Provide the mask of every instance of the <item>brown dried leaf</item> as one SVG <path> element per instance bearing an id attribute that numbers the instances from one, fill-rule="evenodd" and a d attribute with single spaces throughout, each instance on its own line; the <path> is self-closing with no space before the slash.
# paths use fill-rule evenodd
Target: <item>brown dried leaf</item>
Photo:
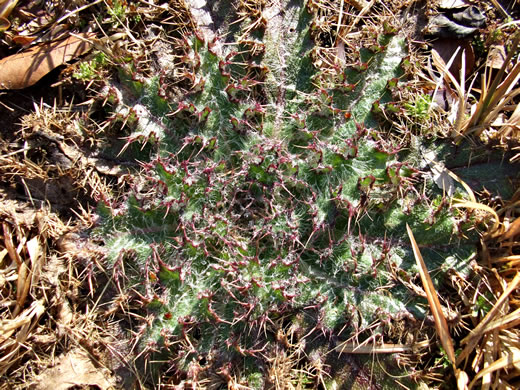
<path id="1" fill-rule="evenodd" d="M 500 69 L 503 65 L 507 56 L 506 51 L 503 45 L 492 45 L 489 50 L 489 53 L 486 65 L 491 68 L 498 69 Z"/>
<path id="2" fill-rule="evenodd" d="M 55 367 L 47 369 L 40 375 L 36 379 L 33 389 L 38 390 L 65 390 L 82 386 L 95 386 L 103 390 L 115 387 L 115 381 L 109 377 L 108 370 L 104 370 L 96 367 L 86 353 L 79 348 L 68 353 L 60 359 Z"/>
<path id="3" fill-rule="evenodd" d="M 0 89 L 22 89 L 30 86 L 34 84 L 53 69 L 89 51 L 92 45 L 86 40 L 94 38 L 95 34 L 91 33 L 86 33 L 73 36 L 61 41 L 46 43 L 32 48 L 23 52 L 9 56 L 0 60 Z"/>
<path id="4" fill-rule="evenodd" d="M 38 320 L 41 315 L 45 311 L 45 307 L 41 301 L 34 301 L 29 308 L 25 309 L 20 315 L 13 319 L 4 320 L 0 320 L 0 344 L 5 342 L 16 330 L 26 325 L 31 323 L 34 319 Z M 24 338 L 17 337 L 16 341 L 22 343 L 26 340 Z M 2 357 L 0 360 L 0 376 L 1 374 L 1 364 L 5 361 Z M 3 344 L 2 348 L 6 346 Z M 18 349 L 19 345 L 16 346 Z"/>
<path id="5" fill-rule="evenodd" d="M 34 36 L 17 35 L 12 38 L 12 42 L 17 45 L 21 46 L 25 46 L 28 45 L 38 38 Z"/>
<path id="6" fill-rule="evenodd" d="M 460 72 L 463 62 L 462 58 L 464 55 L 465 69 L 465 74 L 467 75 L 472 73 L 475 65 L 475 55 L 471 43 L 466 39 L 453 39 L 441 38 L 443 39 L 438 39 L 433 43 L 433 47 L 439 54 L 446 64 L 451 61 L 451 66 L 449 67 L 449 71 L 460 84 Z"/>

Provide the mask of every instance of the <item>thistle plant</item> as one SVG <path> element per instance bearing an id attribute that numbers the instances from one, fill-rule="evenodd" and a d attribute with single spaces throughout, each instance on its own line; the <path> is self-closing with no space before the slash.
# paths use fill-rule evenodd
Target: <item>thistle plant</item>
<path id="1" fill-rule="evenodd" d="M 243 18 L 234 43 L 224 45 L 217 39 L 209 42 L 197 33 L 178 40 L 174 82 L 164 74 L 147 79 L 134 70 L 121 71 L 123 88 L 113 83 L 105 89 L 103 98 L 113 104 L 113 118 L 123 122 L 132 130 L 127 144 L 148 145 L 150 157 L 143 164 L 143 178 L 136 181 L 131 195 L 124 205 L 99 206 L 105 221 L 97 232 L 103 236 L 108 250 L 108 261 L 115 274 L 129 279 L 152 320 L 139 336 L 144 353 L 160 353 L 182 372 L 203 358 L 224 370 L 224 362 L 241 362 L 248 386 L 264 387 L 270 380 L 266 372 L 277 342 L 277 330 L 290 323 L 302 337 L 334 340 L 384 338 L 388 323 L 397 319 L 421 322 L 426 313 L 425 299 L 412 288 L 417 275 L 405 225 L 411 225 L 429 268 L 438 270 L 432 277 L 440 287 L 448 269 L 467 274 L 472 250 L 454 237 L 455 221 L 440 191 L 425 181 L 419 148 L 403 150 L 379 128 L 386 111 L 400 108 L 392 101 L 392 91 L 406 75 L 401 65 L 408 58 L 405 40 L 389 31 L 381 31 L 351 64 L 325 63 L 327 53 L 317 45 L 320 33 L 314 5 L 292 6 L 279 18 L 284 28 L 270 30 L 261 12 L 262 2 L 258 2 L 261 11 Z M 172 96 L 173 87 L 185 92 Z"/>

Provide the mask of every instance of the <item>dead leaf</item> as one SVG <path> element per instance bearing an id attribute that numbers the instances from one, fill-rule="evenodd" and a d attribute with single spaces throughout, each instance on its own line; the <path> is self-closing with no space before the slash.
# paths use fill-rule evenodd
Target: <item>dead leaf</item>
<path id="1" fill-rule="evenodd" d="M 16 316 L 20 312 L 23 307 L 25 303 L 31 286 L 30 282 L 31 278 L 30 271 L 25 262 L 22 262 L 18 270 L 17 288 L 16 301 L 17 303 L 14 311 L 13 312 L 13 316 Z"/>
<path id="2" fill-rule="evenodd" d="M 96 367 L 86 353 L 80 349 L 76 349 L 69 352 L 60 358 L 56 366 L 46 369 L 37 377 L 35 382 L 31 388 L 35 390 L 66 390 L 80 386 L 96 386 L 102 390 L 106 390 L 115 387 L 115 380 L 109 376 L 108 370 Z"/>
<path id="3" fill-rule="evenodd" d="M 22 89 L 33 85 L 53 69 L 89 51 L 92 45 L 86 40 L 94 38 L 95 34 L 91 33 L 85 33 L 72 36 L 62 41 L 52 42 L 36 46 L 23 52 L 9 56 L 0 60 L 0 89 Z"/>
<path id="4" fill-rule="evenodd" d="M 3 352 L 0 356 L 0 376 L 2 376 L 25 354 L 19 350 L 26 346 L 25 342 L 37 324 L 41 316 L 46 310 L 42 300 L 32 302 L 31 306 L 22 313 L 7 326 L 11 326 L 12 329 L 7 333 L 0 331 L 0 336 L 2 351 Z M 16 336 L 12 338 L 9 338 L 10 336 L 16 329 Z M 13 324 L 17 328 L 12 328 Z M 3 339 L 6 335 L 7 339 Z"/>
<path id="5" fill-rule="evenodd" d="M 448 170 L 447 170 L 442 162 L 436 161 L 435 153 L 432 151 L 428 151 L 424 156 L 430 167 L 433 177 L 435 184 L 445 193 L 450 197 L 452 196 L 455 191 L 455 184 L 453 179 L 450 175 Z"/>
<path id="6" fill-rule="evenodd" d="M 36 41 L 36 37 L 32 36 L 19 35 L 12 37 L 12 42 L 17 45 L 22 46 L 26 46 L 33 42 L 35 39 Z"/>
<path id="7" fill-rule="evenodd" d="M 489 50 L 489 53 L 486 65 L 489 67 L 496 69 L 500 69 L 503 65 L 507 56 L 506 51 L 503 45 L 492 45 Z"/>
<path id="8" fill-rule="evenodd" d="M 452 61 L 449 70 L 458 82 L 460 82 L 460 70 L 463 64 L 462 57 L 465 56 L 465 74 L 468 75 L 472 73 L 475 65 L 475 55 L 471 43 L 466 39 L 449 39 L 446 38 L 442 39 L 438 39 L 434 42 L 433 47 L 439 54 L 446 64 Z M 452 60 L 453 55 L 454 59 Z"/>

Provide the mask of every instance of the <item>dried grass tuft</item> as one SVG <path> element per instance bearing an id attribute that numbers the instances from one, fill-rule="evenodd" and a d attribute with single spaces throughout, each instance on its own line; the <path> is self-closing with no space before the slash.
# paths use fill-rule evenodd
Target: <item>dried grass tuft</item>
<path id="1" fill-rule="evenodd" d="M 0 349 L 2 357 L 0 361 L 0 375 L 4 375 L 9 370 L 15 369 L 25 355 L 33 352 L 32 343 L 32 336 L 41 330 L 40 318 L 49 309 L 48 290 L 44 282 L 49 252 L 47 245 L 48 240 L 55 239 L 67 229 L 56 216 L 43 209 L 39 211 L 31 210 L 21 203 L 3 198 L 0 204 L 0 218 L 2 225 L 2 229 L 0 241 L 0 292 L 1 296 L 0 311 Z"/>
<path id="2" fill-rule="evenodd" d="M 492 289 L 494 293 L 494 300 L 491 308 L 478 324 L 462 342 L 465 347 L 457 359 L 460 364 L 470 365 L 476 375 L 470 383 L 469 388 L 476 386 L 488 388 L 497 386 L 503 388 L 514 388 L 518 385 L 520 378 L 520 329 L 518 325 L 520 321 L 520 263 L 517 258 L 520 250 L 520 188 L 509 202 L 495 212 L 499 220 L 499 227 L 490 229 L 490 234 L 484 236 L 482 240 L 482 260 L 491 270 Z M 473 361 L 469 360 L 469 356 L 473 356 Z"/>
<path id="3" fill-rule="evenodd" d="M 3 184 L 0 190 L 0 373 L 5 379 L 0 388 L 25 388 L 24 383 L 32 377 L 37 388 L 41 384 L 35 375 L 53 365 L 60 354 L 70 351 L 72 347 L 81 348 L 98 367 L 106 359 L 99 354 L 103 347 L 106 331 L 100 328 L 99 313 L 89 312 L 89 303 L 81 301 L 83 280 L 92 274 L 96 259 L 101 253 L 91 246 L 76 247 L 85 241 L 77 238 L 73 248 L 62 245 L 67 234 L 91 227 L 93 221 L 87 208 L 89 199 L 109 198 L 110 191 L 97 159 L 88 158 L 83 147 L 87 140 L 77 129 L 78 115 L 71 107 L 62 110 L 42 105 L 34 105 L 34 111 L 22 118 L 21 130 L 13 143 L 0 140 L 0 180 Z M 64 222 L 76 213 L 75 224 Z"/>

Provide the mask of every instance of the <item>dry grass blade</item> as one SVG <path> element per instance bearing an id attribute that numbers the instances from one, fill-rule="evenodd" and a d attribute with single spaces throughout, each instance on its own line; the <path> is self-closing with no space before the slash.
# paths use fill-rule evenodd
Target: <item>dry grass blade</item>
<path id="1" fill-rule="evenodd" d="M 59 24 L 74 15 L 86 9 L 104 1 L 105 0 L 95 0 L 73 10 L 68 12 L 58 20 L 54 23 Z"/>
<path id="2" fill-rule="evenodd" d="M 506 263 L 507 266 L 512 268 L 517 265 L 520 264 L 520 255 L 514 255 L 510 256 L 507 256 L 496 258 L 491 259 L 491 263 L 497 264 Z"/>
<path id="3" fill-rule="evenodd" d="M 18 2 L 18 0 L 4 0 L 0 2 L 0 17 L 5 18 L 7 18 L 11 13 L 16 6 Z"/>
<path id="4" fill-rule="evenodd" d="M 500 130 L 500 132 L 503 137 L 508 137 L 514 130 L 519 131 L 520 129 L 520 105 L 517 105 L 511 116 L 506 124 L 504 124 Z M 519 92 L 520 94 L 520 90 L 519 88 Z"/>
<path id="5" fill-rule="evenodd" d="M 447 322 L 445 317 L 434 286 L 415 239 L 412 231 L 407 224 L 407 230 L 412 246 L 414 254 L 419 270 L 424 289 L 426 293 L 428 302 L 434 317 L 436 329 L 447 356 L 455 370 L 455 361 L 456 361 L 453 343 L 449 330 Z"/>
<path id="6" fill-rule="evenodd" d="M 460 78 L 460 82 L 448 71 L 453 58 L 446 64 L 437 51 L 432 50 L 433 63 L 440 71 L 443 79 L 454 86 L 458 99 L 458 105 L 456 119 L 453 127 L 457 142 L 461 140 L 463 136 L 473 132 L 478 136 L 491 125 L 520 92 L 520 88 L 513 89 L 520 78 L 520 61 L 510 67 L 520 42 L 520 32 L 514 36 L 508 55 L 491 81 L 491 59 L 486 66 L 489 77 L 484 74 L 481 75 L 482 85 L 479 99 L 469 119 L 464 120 L 469 92 L 465 93 L 464 54 L 462 56 L 462 63 Z M 516 109 L 509 121 L 501 126 L 498 134 L 502 138 L 507 137 L 513 130 L 518 128 L 520 111 Z"/>
<path id="7" fill-rule="evenodd" d="M 509 19 L 510 17 L 510 16 L 498 1 L 499 0 L 491 0 L 491 2 L 495 8 L 499 10 L 499 11 L 505 19 Z"/>
<path id="8" fill-rule="evenodd" d="M 339 345 L 334 349 L 339 353 L 358 354 L 379 354 L 394 353 L 415 352 L 422 348 L 425 348 L 429 346 L 430 342 L 427 340 L 421 342 L 409 345 L 403 344 L 391 344 L 385 343 L 378 345 L 360 345 L 354 342 L 346 342 Z"/>
<path id="9" fill-rule="evenodd" d="M 464 127 L 463 132 L 467 133 L 477 129 L 479 135 L 484 129 L 486 124 L 490 123 L 496 118 L 492 117 L 497 115 L 497 107 L 503 99 L 508 99 L 508 95 L 520 77 L 520 63 L 516 63 L 504 80 L 504 75 L 512 60 L 520 43 L 520 33 L 516 33 L 509 52 L 501 67 L 491 83 L 486 81 L 485 75 L 482 75 L 482 92 L 475 111 Z"/>
<path id="10" fill-rule="evenodd" d="M 26 264 L 22 263 L 18 270 L 17 288 L 16 305 L 15 309 L 13 312 L 13 317 L 17 316 L 20 312 L 24 305 L 30 288 L 30 271 Z"/>
<path id="11" fill-rule="evenodd" d="M 22 315 L 12 320 L 9 320 L 0 322 L 0 343 L 4 343 L 13 334 L 15 330 L 26 324 L 30 322 L 30 317 L 26 315 Z"/>
<path id="12" fill-rule="evenodd" d="M 494 214 L 494 218 L 500 218 L 498 229 L 495 224 L 488 229 L 488 234 L 484 234 L 481 240 L 482 248 L 481 255 L 482 261 L 492 267 L 494 277 L 488 289 L 495 292 L 495 302 L 472 332 L 462 342 L 464 348 L 458 358 L 458 363 L 470 364 L 475 374 L 475 378 L 471 383 L 471 387 L 479 386 L 483 389 L 502 388 L 517 388 L 518 379 L 520 375 L 520 365 L 518 361 L 520 350 L 520 332 L 518 327 L 520 323 L 520 310 L 518 306 L 518 289 L 520 285 L 520 255 L 518 255 L 520 226 L 518 215 L 520 203 L 520 190 L 518 190 L 507 203 Z"/>
<path id="13" fill-rule="evenodd" d="M 520 218 L 516 218 L 506 229 L 504 233 L 500 238 L 500 241 L 504 241 L 512 239 L 512 238 L 520 233 Z"/>
<path id="14" fill-rule="evenodd" d="M 11 25 L 9 21 L 9 20 L 5 19 L 7 18 L 0 17 L 0 32 L 3 32 L 9 29 Z"/>
<path id="15" fill-rule="evenodd" d="M 486 236 L 491 236 L 498 232 L 500 227 L 500 220 L 496 212 L 490 207 L 486 205 L 480 203 L 467 201 L 467 202 L 454 203 L 453 207 L 460 208 L 466 208 L 480 210 L 485 211 L 493 215 L 494 221 L 493 227 L 487 231 Z"/>
<path id="16" fill-rule="evenodd" d="M 48 299 L 52 294 L 52 287 L 41 285 L 49 281 L 49 270 L 45 270 L 48 247 L 44 244 L 50 238 L 60 235 L 63 228 L 61 221 L 43 209 L 36 211 L 24 206 L 19 202 L 3 198 L 0 204 L 0 218 L 2 219 L 3 237 L 0 244 L 6 247 L 0 251 L 0 275 L 2 291 L 2 305 L 3 309 L 0 313 L 0 376 L 8 372 L 11 379 L 19 371 L 24 369 L 27 356 L 38 355 L 39 347 L 44 344 L 35 343 L 33 338 L 41 336 L 50 331 L 41 323 L 41 318 L 49 309 Z"/>
<path id="17" fill-rule="evenodd" d="M 5 222 L 3 223 L 4 243 L 5 247 L 11 259 L 11 260 L 15 261 L 19 268 L 21 266 L 22 262 L 19 255 L 14 246 L 11 231 L 8 224 Z"/>
<path id="18" fill-rule="evenodd" d="M 444 78 L 451 82 L 455 88 L 457 92 L 458 98 L 458 106 L 456 118 L 454 126 L 454 130 L 455 134 L 459 134 L 462 126 L 462 121 L 465 110 L 466 104 L 465 106 L 466 98 L 464 88 L 464 83 L 465 53 L 462 54 L 463 63 L 461 67 L 461 83 L 459 83 L 451 73 L 449 69 L 458 52 L 458 50 L 454 53 L 451 59 L 447 65 L 440 55 L 436 50 L 432 50 L 432 57 L 434 64 L 441 72 Z"/>
<path id="19" fill-rule="evenodd" d="M 28 309 L 27 309 L 16 318 L 3 324 L 0 330 L 2 334 L 0 336 L 2 337 L 0 347 L 3 353 L 2 357 L 0 359 L 0 376 L 6 373 L 18 360 L 25 352 L 20 351 L 26 341 L 32 333 L 32 331 L 37 324 L 39 319 L 46 309 L 42 301 L 34 301 Z M 15 330 L 18 330 L 14 339 L 11 338 Z"/>
<path id="20" fill-rule="evenodd" d="M 341 27 L 342 27 L 341 22 L 342 24 L 343 10 L 344 4 L 344 0 L 341 0 L 340 3 L 339 13 L 337 25 L 337 31 L 340 31 Z M 337 36 L 336 39 L 337 41 Z"/>
<path id="21" fill-rule="evenodd" d="M 486 120 L 482 120 L 481 125 L 477 127 L 479 129 L 484 127 L 497 119 L 500 114 L 510 105 L 514 98 L 516 98 L 520 93 L 520 87 L 515 89 L 507 92 L 502 98 L 494 107 L 486 117 Z M 515 123 L 510 120 L 502 125 L 503 128 L 511 124 Z"/>
<path id="22" fill-rule="evenodd" d="M 520 323 L 520 307 L 511 313 L 510 313 L 505 316 L 491 322 L 485 327 L 484 332 L 486 333 L 492 331 L 496 329 L 507 329 L 515 327 Z"/>
<path id="23" fill-rule="evenodd" d="M 511 92 L 516 84 L 520 76 L 520 63 L 516 63 L 512 70 L 508 74 L 504 81 L 497 87 L 496 92 L 492 96 L 489 104 L 489 108 L 488 112 L 492 112 L 490 108 L 496 107 L 499 101 L 501 100 Z M 483 120 L 488 120 L 485 116 Z"/>
<path id="24" fill-rule="evenodd" d="M 499 370 L 504 369 L 520 364 L 520 351 L 517 350 L 502 357 L 491 364 L 478 373 L 473 379 L 469 385 L 470 389 L 483 377 L 492 373 Z"/>
<path id="25" fill-rule="evenodd" d="M 36 236 L 29 240 L 26 245 L 27 249 L 31 263 L 31 285 L 34 286 L 38 283 L 42 267 L 43 250 L 39 240 L 37 236 Z"/>
<path id="26" fill-rule="evenodd" d="M 485 90 L 481 97 L 476 111 L 472 117 L 470 121 L 470 125 L 473 125 L 478 122 L 480 118 L 483 114 L 488 106 L 495 92 L 499 85 L 506 70 L 510 63 L 518 45 L 520 38 L 520 34 L 517 34 L 513 42 L 512 47 L 508 55 L 504 61 L 498 73 L 489 86 L 487 84 L 484 75 L 483 84 Z"/>
<path id="27" fill-rule="evenodd" d="M 449 176 L 451 177 L 460 184 L 461 184 L 467 193 L 471 201 L 477 203 L 476 198 L 474 193 L 470 186 L 453 172 L 449 170 L 446 170 Z"/>
<path id="28" fill-rule="evenodd" d="M 457 364 L 460 364 L 473 350 L 483 336 L 489 323 L 495 318 L 503 304 L 505 303 L 511 293 L 517 288 L 520 283 L 520 273 L 517 273 L 515 277 L 494 305 L 493 307 L 482 320 L 476 328 L 471 331 L 469 335 L 462 340 L 462 344 L 466 344 L 466 346 L 457 359 Z"/>
<path id="29" fill-rule="evenodd" d="M 448 169 L 443 165 L 431 158 L 428 153 L 422 157 L 429 163 L 431 167 L 436 169 L 438 171 L 446 174 L 461 185 L 467 193 L 469 200 L 476 203 L 477 201 L 474 193 L 470 186 L 458 176 L 453 172 Z M 444 186 L 444 179 L 443 181 L 443 188 Z M 445 191 L 445 188 L 442 189 Z"/>

